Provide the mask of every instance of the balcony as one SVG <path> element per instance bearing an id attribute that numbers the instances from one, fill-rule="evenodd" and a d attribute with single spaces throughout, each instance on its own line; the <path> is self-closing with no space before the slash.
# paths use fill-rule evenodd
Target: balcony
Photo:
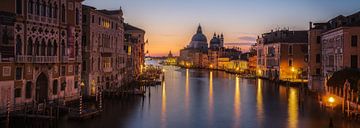
<path id="1" fill-rule="evenodd" d="M 82 63 L 82 56 L 77 56 L 75 61 L 79 63 Z"/>
<path id="2" fill-rule="evenodd" d="M 35 56 L 33 59 L 34 63 L 58 63 L 58 61 L 57 56 Z"/>
<path id="3" fill-rule="evenodd" d="M 58 63 L 58 61 L 57 56 L 40 56 L 24 55 L 19 55 L 17 56 L 16 57 L 16 62 L 19 63 Z"/>
<path id="4" fill-rule="evenodd" d="M 69 57 L 67 56 L 62 56 L 61 55 L 60 60 L 62 63 L 67 63 L 69 61 Z"/>

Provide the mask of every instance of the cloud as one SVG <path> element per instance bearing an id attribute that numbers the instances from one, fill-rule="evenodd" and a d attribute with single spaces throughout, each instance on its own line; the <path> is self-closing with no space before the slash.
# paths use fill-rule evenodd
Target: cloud
<path id="1" fill-rule="evenodd" d="M 256 44 L 254 43 L 249 43 L 241 42 L 239 43 L 225 43 L 225 45 L 231 45 L 244 46 L 250 46 Z"/>
<path id="2" fill-rule="evenodd" d="M 256 37 L 250 36 L 242 36 L 237 38 L 243 41 L 255 41 L 256 39 Z"/>

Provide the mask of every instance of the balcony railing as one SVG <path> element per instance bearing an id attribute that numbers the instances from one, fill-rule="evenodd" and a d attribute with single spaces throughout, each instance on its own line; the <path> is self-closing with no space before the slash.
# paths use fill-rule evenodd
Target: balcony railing
<path id="1" fill-rule="evenodd" d="M 76 58 L 76 62 L 81 63 L 82 61 L 82 56 L 77 56 Z"/>
<path id="2" fill-rule="evenodd" d="M 67 56 L 62 56 L 61 55 L 60 60 L 62 63 L 67 63 L 69 61 L 69 57 Z"/>
<path id="3" fill-rule="evenodd" d="M 24 55 L 17 55 L 16 58 L 16 62 L 19 63 L 58 63 L 58 60 L 57 56 L 40 56 Z"/>

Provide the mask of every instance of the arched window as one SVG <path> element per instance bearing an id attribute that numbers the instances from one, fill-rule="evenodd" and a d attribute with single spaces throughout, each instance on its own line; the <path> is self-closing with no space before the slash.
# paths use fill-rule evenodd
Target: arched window
<path id="1" fill-rule="evenodd" d="M 47 49 L 47 56 L 52 56 L 52 44 L 50 39 L 48 40 Z"/>
<path id="2" fill-rule="evenodd" d="M 40 15 L 40 1 L 38 0 L 35 5 L 35 9 L 36 15 Z"/>
<path id="3" fill-rule="evenodd" d="M 40 46 L 41 50 L 41 56 L 45 56 L 46 49 L 46 45 L 45 40 L 44 38 L 41 43 L 41 48 Z"/>
<path id="4" fill-rule="evenodd" d="M 16 14 L 22 14 L 23 13 L 22 8 L 23 10 L 23 5 L 22 0 L 16 0 Z"/>
<path id="5" fill-rule="evenodd" d="M 61 55 L 63 56 L 67 55 L 64 53 L 66 53 L 65 44 L 64 40 L 62 40 L 61 45 Z"/>
<path id="6" fill-rule="evenodd" d="M 79 25 L 80 20 L 79 22 L 80 18 L 79 19 L 80 15 L 79 10 L 80 9 L 76 8 L 76 25 Z"/>
<path id="7" fill-rule="evenodd" d="M 56 40 L 54 40 L 53 51 L 53 56 L 57 56 L 57 52 L 58 46 Z"/>
<path id="8" fill-rule="evenodd" d="M 28 12 L 29 14 L 33 14 L 33 4 L 34 4 L 33 0 L 29 0 L 28 3 Z"/>
<path id="9" fill-rule="evenodd" d="M 58 7 L 56 3 L 54 5 L 54 9 L 53 14 L 54 12 L 53 17 L 53 18 L 57 18 L 58 14 Z"/>
<path id="10" fill-rule="evenodd" d="M 53 9 L 52 5 L 49 1 L 48 12 L 48 17 L 51 18 L 52 18 L 52 15 L 53 11 L 52 13 Z"/>
<path id="11" fill-rule="evenodd" d="M 42 16 L 46 16 L 46 10 L 47 6 L 46 8 L 46 2 L 44 0 L 41 5 L 41 12 Z"/>
<path id="12" fill-rule="evenodd" d="M 17 35 L 16 40 L 16 55 L 22 55 L 22 41 L 20 35 Z"/>
<path id="13" fill-rule="evenodd" d="M 66 14 L 65 13 L 66 9 L 65 11 L 65 6 L 66 5 L 62 4 L 61 9 L 61 21 L 64 22 L 65 22 L 65 16 Z"/>
<path id="14" fill-rule="evenodd" d="M 38 56 L 40 55 L 40 50 L 39 46 L 40 48 L 40 43 L 38 39 L 35 39 L 35 50 L 34 48 L 35 52 L 35 55 Z"/>
<path id="15" fill-rule="evenodd" d="M 27 55 L 32 55 L 33 51 L 33 41 L 31 37 L 28 39 L 27 50 Z"/>
<path id="16" fill-rule="evenodd" d="M 75 56 L 77 57 L 79 54 L 79 46 L 77 41 L 76 40 L 75 47 Z"/>

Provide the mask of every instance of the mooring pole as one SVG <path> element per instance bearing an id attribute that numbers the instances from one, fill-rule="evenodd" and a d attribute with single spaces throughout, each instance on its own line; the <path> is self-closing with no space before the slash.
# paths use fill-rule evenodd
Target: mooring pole
<path id="1" fill-rule="evenodd" d="M 8 91 L 7 102 L 7 127 L 9 128 L 10 126 L 10 94 L 11 90 L 9 87 Z"/>
<path id="2" fill-rule="evenodd" d="M 100 89 L 99 94 L 99 99 L 100 97 L 99 102 L 100 100 L 99 105 L 100 111 L 102 111 L 102 91 Z"/>

